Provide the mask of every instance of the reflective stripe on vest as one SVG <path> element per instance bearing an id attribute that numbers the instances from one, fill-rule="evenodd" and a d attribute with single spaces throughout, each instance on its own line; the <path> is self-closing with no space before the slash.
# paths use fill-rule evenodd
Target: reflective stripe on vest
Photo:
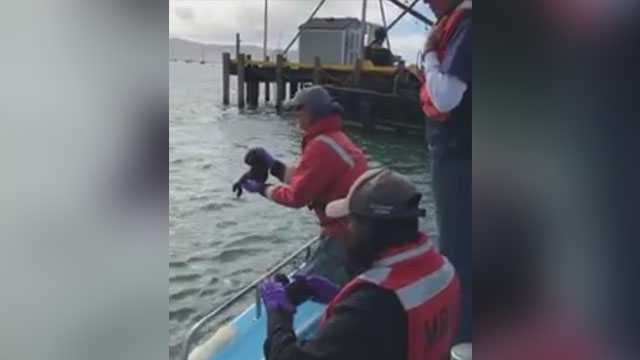
<path id="1" fill-rule="evenodd" d="M 323 134 L 317 136 L 316 139 L 326 144 L 351 168 L 355 167 L 355 162 L 351 156 L 346 152 L 342 146 L 337 143 L 334 139 L 329 136 Z"/>
<path id="2" fill-rule="evenodd" d="M 428 239 L 419 245 L 394 255 L 388 256 L 375 262 L 374 263 L 372 268 L 358 276 L 358 278 L 379 285 L 384 281 L 391 272 L 391 266 L 400 262 L 408 260 L 412 258 L 424 255 L 433 248 L 432 242 Z"/>
<path id="3" fill-rule="evenodd" d="M 434 297 L 450 285 L 455 275 L 455 270 L 447 259 L 443 264 L 440 269 L 410 284 L 395 291 L 398 297 L 406 310 L 409 310 L 418 306 Z M 370 270 L 358 276 L 358 279 L 380 285 L 386 280 L 391 272 L 391 268 L 385 267 L 378 267 Z"/>
<path id="4" fill-rule="evenodd" d="M 396 290 L 396 294 L 406 310 L 412 309 L 432 299 L 450 285 L 454 278 L 455 274 L 455 270 L 448 260 L 446 260 L 440 269 L 406 286 Z"/>
<path id="5" fill-rule="evenodd" d="M 387 267 L 377 267 L 371 269 L 364 273 L 358 276 L 359 279 L 373 283 L 378 285 L 382 283 L 387 278 L 391 271 L 391 268 Z"/>
<path id="6" fill-rule="evenodd" d="M 455 275 L 455 269 L 445 257 L 445 261 L 439 269 L 401 288 L 394 290 L 406 310 L 409 310 L 418 306 L 434 297 L 450 285 Z M 358 276 L 358 279 L 380 285 L 388 278 L 393 268 L 386 266 L 391 265 L 422 255 L 431 250 L 432 246 L 431 240 L 415 248 L 376 262 L 373 268 Z"/>
<path id="7" fill-rule="evenodd" d="M 385 266 L 389 266 L 397 263 L 414 257 L 419 256 L 427 252 L 432 249 L 433 245 L 431 241 L 427 241 L 417 247 L 412 249 L 398 254 L 393 256 L 387 257 L 374 263 L 374 265 Z"/>

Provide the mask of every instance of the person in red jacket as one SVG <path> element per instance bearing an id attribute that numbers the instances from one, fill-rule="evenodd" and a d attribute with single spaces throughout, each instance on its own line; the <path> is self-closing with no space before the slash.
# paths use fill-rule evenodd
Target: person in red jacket
<path id="1" fill-rule="evenodd" d="M 346 281 L 345 272 L 333 273 L 335 269 L 344 267 L 335 265 L 343 262 L 342 249 L 336 242 L 344 241 L 347 225 L 345 218 L 331 219 L 326 216 L 325 209 L 327 203 L 345 196 L 356 179 L 367 170 L 367 161 L 364 154 L 348 137 L 342 130 L 342 107 L 334 101 L 325 89 L 320 86 L 313 86 L 300 90 L 292 100 L 284 104 L 286 108 L 295 110 L 298 126 L 303 133 L 302 146 L 302 155 L 297 165 L 287 165 L 261 148 L 250 149 L 247 157 L 252 158 L 269 169 L 270 173 L 280 180 L 282 184 L 274 185 L 248 178 L 242 181 L 241 185 L 246 191 L 260 194 L 280 205 L 293 208 L 307 207 L 313 210 L 319 219 L 323 241 L 321 248 L 317 251 L 315 271 L 319 272 L 340 282 Z"/>

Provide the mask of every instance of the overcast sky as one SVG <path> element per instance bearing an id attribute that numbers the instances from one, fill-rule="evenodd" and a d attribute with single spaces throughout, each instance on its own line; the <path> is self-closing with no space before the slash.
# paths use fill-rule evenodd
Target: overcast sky
<path id="1" fill-rule="evenodd" d="M 170 37 L 175 37 L 209 43 L 230 44 L 235 43 L 235 33 L 239 31 L 243 43 L 262 46 L 263 30 L 264 0 L 169 0 L 170 14 L 169 19 Z M 284 48 L 296 33 L 298 25 L 305 21 L 319 2 L 319 0 L 269 0 L 268 48 Z M 389 33 L 393 52 L 401 55 L 409 62 L 415 62 L 416 54 L 424 43 L 425 27 L 408 13 Z M 327 0 L 316 17 L 361 17 L 362 0 Z M 382 25 L 379 0 L 367 0 L 367 21 Z M 387 21 L 391 21 L 403 11 L 386 0 L 384 4 Z M 420 1 L 415 9 L 430 19 L 434 19 L 433 13 Z"/>

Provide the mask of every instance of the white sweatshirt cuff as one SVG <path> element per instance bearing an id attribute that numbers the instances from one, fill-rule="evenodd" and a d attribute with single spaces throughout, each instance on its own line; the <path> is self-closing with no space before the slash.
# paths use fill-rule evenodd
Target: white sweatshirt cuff
<path id="1" fill-rule="evenodd" d="M 425 74 L 428 70 L 439 69 L 440 65 L 440 63 L 438 59 L 436 51 L 429 51 L 425 56 L 423 65 L 425 70 Z"/>
<path id="2" fill-rule="evenodd" d="M 273 200 L 272 195 L 275 189 L 275 186 L 273 185 L 267 185 L 264 193 L 265 197 L 271 200 Z"/>
<path id="3" fill-rule="evenodd" d="M 467 84 L 454 76 L 441 72 L 439 62 L 435 50 L 426 54 L 424 61 L 424 72 L 426 84 L 431 98 L 436 109 L 443 113 L 449 112 L 459 105 L 462 100 L 464 93 L 467 89 Z"/>
<path id="4" fill-rule="evenodd" d="M 284 183 L 289 184 L 290 184 L 291 180 L 296 169 L 296 167 L 297 165 L 290 166 L 292 165 L 286 165 L 284 176 Z"/>

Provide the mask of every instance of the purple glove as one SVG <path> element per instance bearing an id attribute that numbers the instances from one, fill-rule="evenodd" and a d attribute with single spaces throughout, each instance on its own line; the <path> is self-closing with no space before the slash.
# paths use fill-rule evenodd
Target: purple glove
<path id="1" fill-rule="evenodd" d="M 251 148 L 245 156 L 245 163 L 250 166 L 254 166 L 257 164 L 262 164 L 269 169 L 271 169 L 275 163 L 275 159 L 263 148 L 257 147 L 259 148 Z"/>
<path id="2" fill-rule="evenodd" d="M 266 188 L 266 184 L 251 179 L 247 179 L 241 182 L 241 184 L 242 188 L 246 190 L 247 192 L 252 193 L 257 193 L 264 194 Z"/>
<path id="3" fill-rule="evenodd" d="M 265 306 L 269 310 L 282 310 L 291 313 L 295 312 L 295 308 L 290 301 L 287 295 L 284 285 L 272 277 L 265 280 L 260 286 L 262 300 Z"/>
<path id="4" fill-rule="evenodd" d="M 312 276 L 300 275 L 293 275 L 294 283 L 299 282 L 304 283 L 311 293 L 312 300 L 321 303 L 326 304 L 330 302 L 340 290 L 340 287 L 327 279 L 323 277 L 311 275 Z"/>

